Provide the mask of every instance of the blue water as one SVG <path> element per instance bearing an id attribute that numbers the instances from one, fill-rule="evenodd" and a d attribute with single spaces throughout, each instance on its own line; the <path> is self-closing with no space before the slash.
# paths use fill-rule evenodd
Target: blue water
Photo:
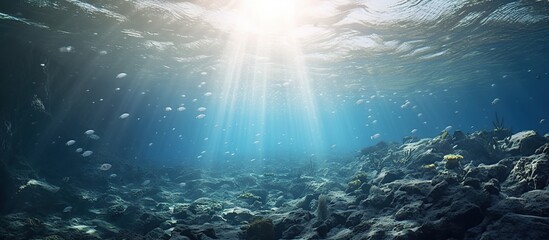
<path id="1" fill-rule="evenodd" d="M 45 148 L 58 147 L 66 156 L 81 157 L 74 151 L 78 146 L 99 153 L 112 154 L 136 161 L 165 163 L 235 161 L 250 163 L 280 159 L 333 158 L 353 155 L 363 147 L 382 141 L 401 141 L 405 136 L 433 137 L 448 127 L 468 133 L 492 128 L 496 113 L 504 119 L 505 126 L 517 131 L 531 128 L 542 134 L 549 132 L 547 107 L 549 84 L 549 2 L 507 1 L 503 3 L 476 3 L 472 1 L 414 1 L 409 3 L 370 1 L 332 3 L 328 1 L 300 2 L 298 13 L 315 12 L 296 19 L 294 36 L 278 28 L 266 33 L 230 30 L 218 17 L 233 14 L 232 6 L 223 3 L 163 1 L 128 1 L 121 3 L 106 1 L 45 1 L 28 1 L 12 4 L 2 3 L 0 23 L 8 35 L 31 43 L 44 54 L 43 67 L 50 79 L 52 102 L 44 104 L 53 117 L 41 140 Z M 100 140 L 90 140 L 83 132 L 94 129 Z M 77 140 L 75 146 L 64 146 L 69 139 Z M 122 113 L 130 113 L 129 118 L 119 119 Z M 126 73 L 127 77 L 117 78 L 118 73 Z"/>

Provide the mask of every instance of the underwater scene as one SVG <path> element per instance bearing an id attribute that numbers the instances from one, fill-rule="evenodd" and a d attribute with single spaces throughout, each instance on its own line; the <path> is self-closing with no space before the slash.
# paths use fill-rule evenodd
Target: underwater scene
<path id="1" fill-rule="evenodd" d="M 291 239 L 396 239 L 400 240 L 447 239 L 546 239 L 549 234 L 549 25 L 549 0 L 474 0 L 166 0 L 4 0 L 0 2 L 0 239 L 58 240 L 80 239 L 177 240 L 237 239 L 258 240 Z"/>

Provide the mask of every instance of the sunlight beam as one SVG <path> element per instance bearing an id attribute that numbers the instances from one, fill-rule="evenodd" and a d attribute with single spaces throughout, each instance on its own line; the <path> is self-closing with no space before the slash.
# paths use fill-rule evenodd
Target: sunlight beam
<path id="1" fill-rule="evenodd" d="M 296 17 L 296 13 L 295 9 L 296 1 L 292 0 L 241 0 L 238 9 L 238 16 L 235 28 L 235 31 L 240 32 L 245 32 L 257 34 L 278 34 L 292 32 L 294 29 L 294 21 Z"/>
<path id="2" fill-rule="evenodd" d="M 226 40 L 225 52 L 222 59 L 221 75 L 217 76 L 222 82 L 218 86 L 219 100 L 207 109 L 216 109 L 214 126 L 211 130 L 208 152 L 227 160 L 241 160 L 260 161 L 273 154 L 281 156 L 298 153 L 304 156 L 320 153 L 324 146 L 323 135 L 320 125 L 314 91 L 308 76 L 308 71 L 298 38 L 294 35 L 295 1 L 241 0 L 238 10 L 239 23 Z M 267 148 L 270 152 L 264 152 Z"/>

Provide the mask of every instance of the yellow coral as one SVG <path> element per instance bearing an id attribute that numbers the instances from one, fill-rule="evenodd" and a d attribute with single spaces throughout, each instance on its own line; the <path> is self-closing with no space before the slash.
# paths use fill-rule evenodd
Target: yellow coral
<path id="1" fill-rule="evenodd" d="M 348 183 L 349 187 L 359 187 L 362 183 L 360 179 L 356 179 L 354 180 L 353 180 Z"/>
<path id="2" fill-rule="evenodd" d="M 457 161 L 464 158 L 462 155 L 458 154 L 448 154 L 444 156 L 443 159 L 447 161 Z"/>
<path id="3" fill-rule="evenodd" d="M 434 164 L 425 164 L 427 165 L 423 165 L 422 168 L 425 169 L 435 169 L 436 167 L 436 165 Z"/>
<path id="4" fill-rule="evenodd" d="M 238 198 L 248 199 L 252 199 L 257 198 L 257 196 L 251 193 L 247 192 L 245 193 L 243 193 L 238 196 Z"/>

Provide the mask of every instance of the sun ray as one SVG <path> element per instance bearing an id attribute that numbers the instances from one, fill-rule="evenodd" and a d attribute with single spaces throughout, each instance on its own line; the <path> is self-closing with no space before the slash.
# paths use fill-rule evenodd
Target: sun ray
<path id="1" fill-rule="evenodd" d="M 223 82 L 216 87 L 220 97 L 207 109 L 215 109 L 213 124 L 209 135 L 211 140 L 206 145 L 212 159 L 242 154 L 237 158 L 257 160 L 285 152 L 308 154 L 318 154 L 324 145 L 313 89 L 299 41 L 295 34 L 293 22 L 295 18 L 293 8 L 294 1 L 254 1 L 242 0 L 239 5 L 239 14 L 238 22 L 226 41 L 225 52 L 222 59 L 223 65 L 218 77 Z"/>

